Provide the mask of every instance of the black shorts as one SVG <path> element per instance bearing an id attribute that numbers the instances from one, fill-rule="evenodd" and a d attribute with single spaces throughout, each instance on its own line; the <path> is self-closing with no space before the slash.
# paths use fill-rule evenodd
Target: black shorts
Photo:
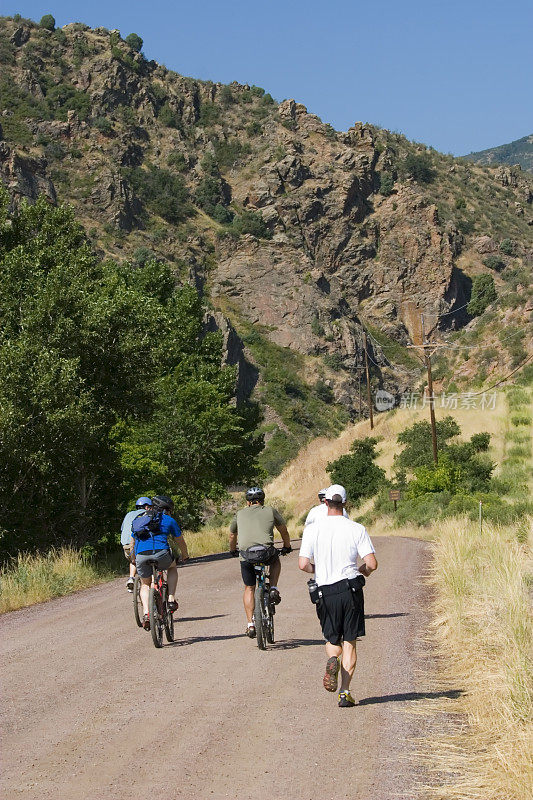
<path id="1" fill-rule="evenodd" d="M 255 570 L 254 565 L 247 561 L 242 560 L 240 563 L 241 569 L 241 573 L 243 581 L 245 585 L 251 587 L 255 587 L 256 583 L 256 574 Z M 276 552 L 276 554 L 268 563 L 269 566 L 279 561 L 279 556 Z"/>
<path id="2" fill-rule="evenodd" d="M 364 601 L 362 588 L 354 592 L 347 585 L 345 580 L 321 588 L 323 595 L 316 606 L 317 612 L 325 639 L 333 645 L 339 645 L 343 640 L 353 641 L 357 638 L 365 635 L 364 610 Z"/>

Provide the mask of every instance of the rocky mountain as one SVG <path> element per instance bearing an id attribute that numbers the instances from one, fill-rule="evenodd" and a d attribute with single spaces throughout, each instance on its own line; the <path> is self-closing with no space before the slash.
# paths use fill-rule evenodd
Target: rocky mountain
<path id="1" fill-rule="evenodd" d="M 151 257 L 171 261 L 179 280 L 193 282 L 212 308 L 205 325 L 223 331 L 228 361 L 239 366 L 238 396 L 257 396 L 265 405 L 265 431 L 271 442 L 264 460 L 271 472 L 308 435 L 335 430 L 359 408 L 357 383 L 367 333 L 373 383 L 398 394 L 416 386 L 422 373 L 420 360 L 407 345 L 421 343 L 423 314 L 426 336 L 449 346 L 436 377 L 443 382 L 501 373 L 515 357 L 497 343 L 501 325 L 521 331 L 528 322 L 533 244 L 533 179 L 515 166 L 484 167 L 447 156 L 372 125 L 357 122 L 346 132 L 338 132 L 292 99 L 277 103 L 260 87 L 210 83 L 187 78 L 143 57 L 136 44 L 123 40 L 119 32 L 76 23 L 54 30 L 18 17 L 0 19 L 0 176 L 15 203 L 45 194 L 51 202 L 72 203 L 97 252 L 135 265 Z M 467 308 L 478 276 L 491 275 L 497 297 L 512 297 L 512 304 L 495 302 L 473 319 Z M 488 342 L 493 349 L 489 358 L 482 347 Z"/>
<path id="2" fill-rule="evenodd" d="M 463 157 L 468 160 L 479 164 L 488 165 L 502 164 L 509 165 L 519 165 L 522 170 L 533 173 L 533 134 L 531 134 L 509 143 L 477 152 L 473 152 Z"/>

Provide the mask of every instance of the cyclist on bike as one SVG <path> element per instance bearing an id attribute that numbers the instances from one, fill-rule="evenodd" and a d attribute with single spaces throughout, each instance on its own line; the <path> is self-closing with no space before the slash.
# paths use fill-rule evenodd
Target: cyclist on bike
<path id="1" fill-rule="evenodd" d="M 241 552 L 252 546 L 273 544 L 274 538 L 273 531 L 274 527 L 280 532 L 284 545 L 281 551 L 284 555 L 292 550 L 290 539 L 285 521 L 276 509 L 264 505 L 265 497 L 263 489 L 259 487 L 252 487 L 246 491 L 246 507 L 237 512 L 231 523 L 229 540 L 230 552 L 236 556 Z M 244 584 L 243 602 L 247 620 L 246 635 L 253 639 L 256 635 L 253 618 L 256 577 L 254 566 L 245 560 L 241 554 L 241 573 Z M 281 566 L 279 556 L 277 552 L 268 562 L 270 569 L 270 599 L 276 605 L 282 601 L 277 585 L 281 570 Z"/>
<path id="2" fill-rule="evenodd" d="M 131 536 L 132 528 L 132 523 L 135 518 L 152 507 L 152 502 L 149 497 L 143 496 L 138 498 L 135 504 L 135 509 L 127 513 L 124 518 L 121 527 L 121 543 L 123 547 L 124 554 L 129 563 L 129 578 L 125 586 L 129 592 L 133 592 L 134 583 L 134 579 L 136 572 L 135 564 L 132 560 Z"/>
<path id="3" fill-rule="evenodd" d="M 321 488 L 318 493 L 319 504 L 313 507 L 309 512 L 304 523 L 304 531 L 308 525 L 312 524 L 321 518 L 327 516 L 328 512 L 327 506 L 325 502 L 325 497 L 327 490 L 326 488 Z M 346 509 L 343 509 L 343 517 L 349 518 Z"/>
<path id="4" fill-rule="evenodd" d="M 171 515 L 175 505 L 169 496 L 159 495 L 152 498 L 152 512 L 146 512 L 155 515 L 160 514 L 159 523 L 159 530 L 143 539 L 136 537 L 131 539 L 131 544 L 134 548 L 137 571 L 141 579 L 140 595 L 143 608 L 143 626 L 146 630 L 150 630 L 149 611 L 149 592 L 152 581 L 152 567 L 150 562 L 155 561 L 159 569 L 167 571 L 169 609 L 172 613 L 178 609 L 178 603 L 175 598 L 178 576 L 176 562 L 171 550 L 170 540 L 174 540 L 179 548 L 182 560 L 187 560 L 189 556 L 187 546 L 180 527 Z"/>

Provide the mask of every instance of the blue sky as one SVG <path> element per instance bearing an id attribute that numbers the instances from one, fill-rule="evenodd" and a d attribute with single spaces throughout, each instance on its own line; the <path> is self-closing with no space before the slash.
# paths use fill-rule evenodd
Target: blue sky
<path id="1" fill-rule="evenodd" d="M 214 81 L 247 83 L 262 86 L 278 100 L 292 97 L 339 130 L 345 130 L 358 120 L 375 123 L 442 151 L 458 155 L 502 144 L 533 133 L 533 86 L 531 62 L 533 35 L 533 0 L 449 0 L 442 2 L 427 0 L 330 0 L 322 3 L 315 0 L 226 0 L 127 2 L 123 0 L 93 0 L 90 4 L 69 0 L 53 0 L 44 3 L 27 0 L 0 0 L 1 15 L 18 13 L 38 21 L 44 13 L 53 13 L 58 26 L 79 20 L 95 27 L 119 28 L 123 36 L 135 31 L 144 39 L 144 54 L 183 74 Z"/>

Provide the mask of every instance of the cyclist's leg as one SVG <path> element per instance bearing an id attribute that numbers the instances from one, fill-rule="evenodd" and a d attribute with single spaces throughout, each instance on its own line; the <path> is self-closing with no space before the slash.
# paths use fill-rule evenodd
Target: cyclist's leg
<path id="1" fill-rule="evenodd" d="M 241 573 L 244 585 L 243 603 L 248 623 L 252 622 L 254 607 L 254 599 L 256 580 L 255 568 L 249 563 L 245 561 L 241 561 Z"/>
<path id="2" fill-rule="evenodd" d="M 174 561 L 173 564 L 167 568 L 168 597 L 169 601 L 172 602 L 175 600 L 175 595 L 177 586 L 178 578 L 178 569 Z"/>
<path id="3" fill-rule="evenodd" d="M 277 587 L 281 571 L 281 561 L 278 555 L 272 561 L 269 565 L 270 579 L 270 587 Z"/>
<path id="4" fill-rule="evenodd" d="M 152 583 L 152 578 L 147 578 L 141 577 L 140 596 L 143 608 L 143 614 L 146 615 L 149 613 L 149 593 L 150 587 Z"/>

